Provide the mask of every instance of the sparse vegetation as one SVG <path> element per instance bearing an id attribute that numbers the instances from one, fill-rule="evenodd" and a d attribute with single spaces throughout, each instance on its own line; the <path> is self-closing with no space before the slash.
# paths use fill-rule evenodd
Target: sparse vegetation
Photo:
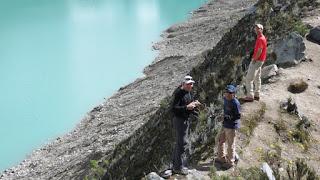
<path id="1" fill-rule="evenodd" d="M 160 108 L 164 108 L 163 109 L 168 107 L 170 102 L 170 97 L 167 97 L 163 99 L 160 101 Z"/>
<path id="2" fill-rule="evenodd" d="M 309 30 L 305 24 L 300 20 L 296 21 L 294 24 L 293 31 L 295 31 L 301 35 L 303 38 L 309 31 Z"/>
<path id="3" fill-rule="evenodd" d="M 104 177 L 105 171 L 103 167 L 102 169 L 102 164 L 101 166 L 97 160 L 90 160 L 90 167 L 91 175 L 89 176 L 85 176 L 84 180 L 95 180 L 102 179 L 103 175 Z M 110 163 L 106 160 L 104 160 L 103 163 L 104 165 L 108 165 Z"/>
<path id="4" fill-rule="evenodd" d="M 266 110 L 266 105 L 265 103 L 261 103 L 261 106 L 257 112 L 253 113 L 254 114 L 249 117 L 244 119 L 242 119 L 242 127 L 240 128 L 240 132 L 244 134 L 248 137 L 252 136 L 254 130 L 257 126 L 259 121 L 260 122 L 262 120 Z"/>
<path id="5" fill-rule="evenodd" d="M 256 167 L 252 167 L 248 169 L 240 169 L 240 173 L 241 177 L 245 179 L 246 180 L 268 180 L 268 177 L 267 176 L 260 168 Z"/>
<path id="6" fill-rule="evenodd" d="M 217 170 L 215 166 L 211 166 L 210 169 L 209 175 L 211 179 L 212 180 L 228 180 L 232 179 L 230 177 L 225 175 L 220 175 L 222 176 L 217 175 Z"/>
<path id="7" fill-rule="evenodd" d="M 294 129 L 293 131 L 289 131 L 289 137 L 290 137 L 289 139 L 293 142 L 295 142 L 301 144 L 301 146 L 304 150 L 308 150 L 308 149 L 310 145 L 311 139 L 310 132 L 306 129 Z"/>
<path id="8" fill-rule="evenodd" d="M 215 166 L 211 166 L 210 169 L 209 176 L 212 177 L 216 176 L 216 172 L 217 170 Z"/>
<path id="9" fill-rule="evenodd" d="M 286 122 L 281 118 L 280 120 L 276 121 L 276 124 L 275 122 L 274 127 L 277 133 L 281 136 L 283 133 L 284 132 L 286 132 L 288 128 Z"/>
<path id="10" fill-rule="evenodd" d="M 281 110 L 279 112 L 280 120 L 275 123 L 274 127 L 277 133 L 282 137 L 284 142 L 288 141 L 296 143 L 302 148 L 307 151 L 309 147 L 312 140 L 312 139 L 310 131 L 311 123 L 307 117 L 303 116 L 301 117 L 296 104 L 293 99 L 294 98 L 289 97 L 286 103 L 284 103 L 280 106 Z M 296 121 L 296 125 L 287 125 L 286 121 L 284 121 L 284 116 L 289 116 L 286 118 L 291 120 L 290 121 L 294 120 Z M 290 114 L 285 114 L 283 113 L 287 112 Z"/>
<path id="11" fill-rule="evenodd" d="M 319 180 L 319 176 L 316 175 L 315 171 L 308 166 L 305 162 L 305 161 L 301 159 L 297 159 L 294 165 L 288 165 L 287 169 L 286 169 L 288 177 L 291 180 L 299 180 L 303 179 L 312 180 Z"/>
<path id="12" fill-rule="evenodd" d="M 265 162 L 266 162 L 272 167 L 276 168 L 280 167 L 282 158 L 281 157 L 282 148 L 277 144 L 275 143 L 276 144 L 271 144 L 271 149 L 264 152 L 262 155 L 261 159 Z"/>

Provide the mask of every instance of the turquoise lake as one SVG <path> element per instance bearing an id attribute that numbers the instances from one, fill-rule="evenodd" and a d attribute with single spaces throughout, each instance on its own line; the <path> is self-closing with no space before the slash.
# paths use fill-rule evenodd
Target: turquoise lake
<path id="1" fill-rule="evenodd" d="M 68 0 L 0 0 L 0 155 L 0 172 L 18 163 L 34 150 L 49 141 L 71 130 L 84 117 L 86 113 L 109 97 L 121 87 L 142 76 L 143 68 L 154 60 L 156 52 L 152 51 L 152 42 L 159 41 L 161 32 L 173 24 L 185 20 L 192 10 L 201 6 L 206 0 Z"/>

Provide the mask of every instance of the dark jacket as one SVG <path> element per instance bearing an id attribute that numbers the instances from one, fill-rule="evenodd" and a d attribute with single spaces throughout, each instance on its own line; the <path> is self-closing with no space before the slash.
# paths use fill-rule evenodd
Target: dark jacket
<path id="1" fill-rule="evenodd" d="M 240 110 L 240 105 L 239 101 L 235 98 L 229 101 L 225 98 L 224 99 L 224 116 L 223 127 L 231 129 L 236 129 L 240 128 L 240 119 L 241 115 Z"/>
<path id="2" fill-rule="evenodd" d="M 172 109 L 175 116 L 178 117 L 182 118 L 187 119 L 189 118 L 190 114 L 195 114 L 197 113 L 193 110 L 187 110 L 187 105 L 192 102 L 194 101 L 194 97 L 192 93 L 184 90 L 180 87 L 176 89 L 174 93 L 174 98 L 172 106 Z"/>

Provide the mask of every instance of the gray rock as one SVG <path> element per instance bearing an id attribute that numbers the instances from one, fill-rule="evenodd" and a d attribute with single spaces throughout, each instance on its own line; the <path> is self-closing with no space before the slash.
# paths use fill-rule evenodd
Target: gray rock
<path id="1" fill-rule="evenodd" d="M 198 171 L 194 169 L 190 170 L 189 169 L 189 173 L 186 177 L 186 180 L 210 180 L 210 177 L 206 175 L 205 175 Z"/>
<path id="2" fill-rule="evenodd" d="M 273 48 L 273 50 L 276 56 L 275 58 L 276 58 L 275 64 L 276 64 L 281 67 L 289 67 L 294 66 L 301 62 L 305 57 L 305 51 L 306 47 L 302 36 L 294 32 L 292 33 L 291 33 L 285 38 L 276 42 Z"/>
<path id="3" fill-rule="evenodd" d="M 275 178 L 273 174 L 273 172 L 269 165 L 267 163 L 263 163 L 261 168 L 262 170 L 267 176 L 269 180 L 275 180 Z"/>
<path id="4" fill-rule="evenodd" d="M 266 66 L 262 68 L 261 77 L 262 80 L 266 80 L 272 77 L 277 75 L 278 73 L 278 69 L 277 65 L 273 64 L 272 65 Z"/>
<path id="5" fill-rule="evenodd" d="M 157 174 L 158 173 L 152 172 L 150 173 L 146 176 L 146 180 L 165 180 Z"/>
<path id="6" fill-rule="evenodd" d="M 313 28 L 312 28 L 306 38 L 308 38 L 306 39 L 312 42 L 316 42 L 314 43 L 320 44 L 320 26 L 318 26 Z"/>

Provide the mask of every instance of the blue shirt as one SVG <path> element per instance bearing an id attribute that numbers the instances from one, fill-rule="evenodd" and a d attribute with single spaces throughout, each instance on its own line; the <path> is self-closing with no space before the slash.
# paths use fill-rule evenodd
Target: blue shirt
<path id="1" fill-rule="evenodd" d="M 240 110 L 240 105 L 239 101 L 235 98 L 234 98 L 231 100 L 230 101 L 228 100 L 224 97 L 224 116 L 223 127 L 231 129 L 239 129 L 240 127 L 240 119 L 241 115 Z"/>

